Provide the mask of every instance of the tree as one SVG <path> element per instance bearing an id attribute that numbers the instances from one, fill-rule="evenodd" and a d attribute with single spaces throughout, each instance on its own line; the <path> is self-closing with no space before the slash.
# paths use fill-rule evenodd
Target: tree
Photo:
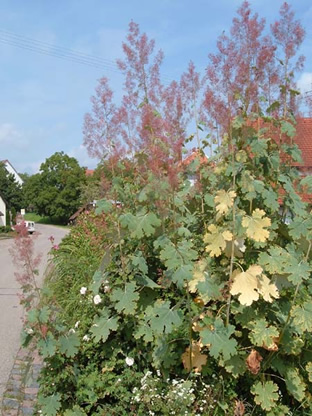
<path id="1" fill-rule="evenodd" d="M 65 223 L 72 214 L 76 211 L 80 204 L 80 187 L 85 181 L 85 169 L 81 167 L 76 159 L 67 155 L 62 152 L 57 152 L 40 165 L 40 171 L 38 175 L 34 175 L 33 179 L 29 183 L 28 196 L 33 195 L 34 199 L 34 204 L 39 214 L 55 218 L 64 223 Z M 38 193 L 37 197 L 34 196 L 37 191 Z"/>
<path id="2" fill-rule="evenodd" d="M 13 208 L 16 210 L 20 210 L 23 206 L 23 192 L 22 188 L 16 181 L 13 174 L 8 173 L 6 169 L 3 164 L 0 164 L 0 191 L 3 196 L 8 203 L 9 207 L 7 208 Z"/>

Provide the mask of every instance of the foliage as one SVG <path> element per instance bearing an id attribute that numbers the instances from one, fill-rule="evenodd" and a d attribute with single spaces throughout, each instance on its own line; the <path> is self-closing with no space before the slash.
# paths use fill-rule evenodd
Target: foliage
<path id="1" fill-rule="evenodd" d="M 44 415 L 97 415 L 160 414 L 219 415 L 228 414 L 256 416 L 290 414 L 301 416 L 312 413 L 311 351 L 312 343 L 310 327 L 312 312 L 311 270 L 312 224 L 307 204 L 301 200 L 300 194 L 311 181 L 301 181 L 297 171 L 292 165 L 300 156 L 293 139 L 295 120 L 287 109 L 272 116 L 263 116 L 262 108 L 241 107 L 256 79 L 250 78 L 246 85 L 241 78 L 243 96 L 232 106 L 241 112 L 236 118 L 229 110 L 228 127 L 214 158 L 206 160 L 200 148 L 189 164 L 180 162 L 178 131 L 182 116 L 173 127 L 161 110 L 168 97 L 162 95 L 158 77 L 161 54 L 156 55 L 153 62 L 148 61 L 155 45 L 131 22 L 127 42 L 123 45 L 127 58 L 119 64 L 126 76 L 126 98 L 121 111 L 114 106 L 107 81 L 102 79 L 94 100 L 93 114 L 86 115 L 85 134 L 90 153 L 104 156 L 103 148 L 109 152 L 106 168 L 112 170 L 105 188 L 105 197 L 98 202 L 95 214 L 87 214 L 58 248 L 53 248 L 52 272 L 48 286 L 50 293 L 43 307 L 29 311 L 26 320 L 25 343 L 35 337 L 46 364 L 41 375 L 40 401 Z M 121 140 L 125 119 L 140 133 L 131 149 L 135 151 L 131 159 L 122 157 Z M 258 44 L 257 37 L 263 25 L 255 15 L 252 20 L 255 39 L 251 50 L 234 47 L 236 51 L 253 51 Z M 241 7 L 239 13 L 247 29 L 250 15 Z M 287 79 L 281 97 L 283 105 L 290 93 Z M 234 20 L 233 37 L 238 39 L 239 20 Z M 191 187 L 187 172 L 197 178 Z M 101 119 L 102 134 L 94 129 Z"/>
<path id="2" fill-rule="evenodd" d="M 80 205 L 80 188 L 85 181 L 85 169 L 80 167 L 76 159 L 67 155 L 62 152 L 57 152 L 41 164 L 39 173 L 32 176 L 28 179 L 25 185 L 25 197 L 28 207 L 40 215 L 47 216 L 58 220 L 63 223 L 67 223 L 70 216 L 77 210 Z"/>

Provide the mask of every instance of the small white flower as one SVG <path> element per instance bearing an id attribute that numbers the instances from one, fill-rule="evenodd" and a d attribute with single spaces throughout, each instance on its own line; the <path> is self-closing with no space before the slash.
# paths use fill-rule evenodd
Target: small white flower
<path id="1" fill-rule="evenodd" d="M 100 303 L 101 303 L 102 299 L 101 299 L 100 295 L 95 295 L 93 299 L 94 304 L 97 305 Z"/>
<path id="2" fill-rule="evenodd" d="M 87 335 L 84 335 L 82 339 L 84 340 L 82 341 L 89 341 L 90 339 L 91 338 Z"/>
<path id="3" fill-rule="evenodd" d="M 128 366 L 132 366 L 134 363 L 134 359 L 130 357 L 126 357 L 125 361 Z"/>
<path id="4" fill-rule="evenodd" d="M 110 288 L 108 285 L 105 285 L 104 287 L 104 291 L 105 293 L 109 292 Z"/>
<path id="5" fill-rule="evenodd" d="M 85 295 L 87 291 L 87 288 L 85 287 L 81 287 L 80 292 L 81 295 Z"/>
<path id="6" fill-rule="evenodd" d="M 79 328 L 78 327 L 80 323 L 80 321 L 77 321 L 74 326 L 75 328 Z"/>
<path id="7" fill-rule="evenodd" d="M 29 328 L 25 329 L 25 332 L 30 335 L 34 333 L 32 332 L 34 332 L 32 328 Z"/>
<path id="8" fill-rule="evenodd" d="M 75 329 L 71 328 L 69 331 L 69 333 L 75 333 L 76 332 Z"/>

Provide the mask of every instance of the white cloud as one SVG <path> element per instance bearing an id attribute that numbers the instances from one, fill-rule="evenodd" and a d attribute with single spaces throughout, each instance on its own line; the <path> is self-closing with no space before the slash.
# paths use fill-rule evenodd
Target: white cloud
<path id="1" fill-rule="evenodd" d="M 297 82 L 297 85 L 302 94 L 303 93 L 304 93 L 312 90 L 312 72 L 303 72 Z"/>
<path id="2" fill-rule="evenodd" d="M 25 148 L 27 145 L 27 141 L 23 136 L 16 128 L 13 124 L 9 123 L 3 123 L 1 124 L 0 125 L 0 144 L 3 145 L 10 145 L 11 148 L 15 148 L 20 149 Z"/>
<path id="3" fill-rule="evenodd" d="M 77 159 L 80 165 L 86 167 L 90 169 L 94 169 L 97 165 L 98 164 L 98 160 L 90 158 L 87 153 L 87 151 L 83 145 L 74 148 L 68 152 L 68 155 Z"/>

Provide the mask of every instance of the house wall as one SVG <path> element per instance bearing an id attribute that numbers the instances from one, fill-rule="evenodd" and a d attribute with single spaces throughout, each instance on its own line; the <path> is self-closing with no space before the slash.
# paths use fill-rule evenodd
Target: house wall
<path id="1" fill-rule="evenodd" d="M 0 226 L 5 226 L 6 224 L 6 205 L 2 198 L 1 197 L 0 195 L 0 210 L 4 215 L 5 216 L 0 216 Z"/>

